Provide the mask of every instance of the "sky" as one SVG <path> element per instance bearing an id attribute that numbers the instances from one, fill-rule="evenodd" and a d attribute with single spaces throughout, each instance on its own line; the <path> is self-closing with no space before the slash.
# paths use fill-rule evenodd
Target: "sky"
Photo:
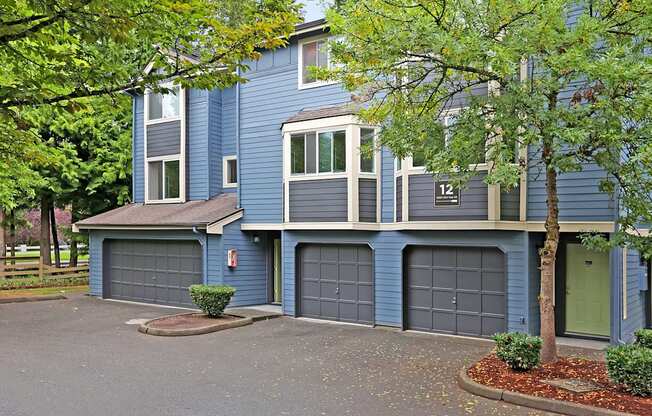
<path id="1" fill-rule="evenodd" d="M 305 22 L 310 22 L 324 17 L 324 10 L 327 5 L 331 1 L 327 0 L 297 0 L 304 5 L 303 9 L 305 17 Z"/>

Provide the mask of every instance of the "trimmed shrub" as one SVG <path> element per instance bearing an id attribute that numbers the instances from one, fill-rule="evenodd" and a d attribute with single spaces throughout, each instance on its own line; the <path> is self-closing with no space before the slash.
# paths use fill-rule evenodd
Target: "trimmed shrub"
<path id="1" fill-rule="evenodd" d="M 634 332 L 636 337 L 635 344 L 641 347 L 652 349 L 652 329 L 640 329 Z"/>
<path id="2" fill-rule="evenodd" d="M 493 339 L 496 343 L 496 354 L 498 358 L 507 363 L 513 370 L 520 371 L 527 371 L 537 366 L 540 362 L 540 352 L 542 345 L 542 338 L 529 335 L 525 333 L 516 333 L 499 333 L 494 335 Z"/>
<path id="3" fill-rule="evenodd" d="M 607 366 L 609 377 L 613 382 L 624 386 L 626 390 L 635 395 L 644 396 L 652 396 L 652 349 L 633 344 L 609 348 L 606 353 Z"/>
<path id="4" fill-rule="evenodd" d="M 224 285 L 193 285 L 189 287 L 190 295 L 194 303 L 207 315 L 214 318 L 220 317 L 236 291 L 236 289 L 230 286 Z"/>

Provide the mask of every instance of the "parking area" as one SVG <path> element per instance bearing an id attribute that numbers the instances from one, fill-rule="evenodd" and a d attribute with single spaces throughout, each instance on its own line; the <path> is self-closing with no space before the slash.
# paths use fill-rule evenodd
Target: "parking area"
<path id="1" fill-rule="evenodd" d="M 149 306 L 105 301 L 77 294 L 68 300 L 0 305 L 0 414 L 5 415 L 347 415 L 536 415 L 542 413 L 472 396 L 456 387 L 455 377 L 461 366 L 472 362 L 492 349 L 487 341 L 404 332 L 388 329 L 315 322 L 283 317 L 240 328 L 194 337 L 165 338 L 139 334 L 135 326 L 126 324 L 129 320 L 151 318 L 179 311 Z"/>

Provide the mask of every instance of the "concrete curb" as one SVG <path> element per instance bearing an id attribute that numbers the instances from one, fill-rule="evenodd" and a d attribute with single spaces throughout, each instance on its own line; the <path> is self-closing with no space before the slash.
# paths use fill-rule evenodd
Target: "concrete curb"
<path id="1" fill-rule="evenodd" d="M 139 325 L 138 330 L 140 332 L 148 335 L 163 336 L 185 336 L 200 335 L 219 331 L 232 328 L 235 328 L 252 324 L 253 320 L 250 318 L 233 315 L 226 315 L 241 318 L 239 319 L 227 322 L 217 323 L 196 328 L 186 329 L 166 329 L 154 328 L 148 327 L 151 323 L 161 319 L 168 318 L 172 316 L 178 316 L 196 314 L 196 312 L 190 312 L 156 318 Z"/>
<path id="2" fill-rule="evenodd" d="M 460 388 L 472 394 L 495 400 L 501 400 L 505 402 L 522 406 L 550 412 L 564 414 L 572 416 L 636 416 L 636 415 L 575 403 L 533 396 L 483 385 L 472 380 L 467 374 L 468 368 L 463 367 L 458 375 L 458 384 Z"/>
<path id="3" fill-rule="evenodd" d="M 48 295 L 25 297 L 4 298 L 0 298 L 0 304 L 18 303 L 29 302 L 45 301 L 54 300 L 61 300 L 68 299 L 64 295 L 56 294 L 54 295 Z"/>

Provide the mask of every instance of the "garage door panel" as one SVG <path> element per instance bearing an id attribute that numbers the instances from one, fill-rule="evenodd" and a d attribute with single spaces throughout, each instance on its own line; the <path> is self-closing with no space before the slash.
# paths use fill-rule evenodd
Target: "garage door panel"
<path id="1" fill-rule="evenodd" d="M 427 330 L 433 330 L 437 331 L 450 333 L 454 333 L 456 329 L 455 322 L 455 314 L 451 312 L 436 311 L 432 311 L 432 326 L 428 328 L 428 327 L 424 328 Z"/>
<path id="2" fill-rule="evenodd" d="M 499 292 L 505 292 L 505 285 L 504 272 L 490 272 L 484 271 L 482 274 L 482 290 L 486 291 Z"/>
<path id="3" fill-rule="evenodd" d="M 505 289 L 504 254 L 495 248 L 457 247 L 435 247 L 419 246 L 406 249 L 406 326 L 411 329 L 462 334 L 474 336 L 489 336 L 505 330 Z M 428 273 L 432 273 L 432 285 L 427 280 Z M 423 264 L 429 257 L 431 263 Z"/>
<path id="4" fill-rule="evenodd" d="M 432 277 L 433 273 L 431 269 L 411 267 L 408 269 L 408 273 L 412 286 L 431 287 L 433 284 L 433 279 Z"/>
<path id="5" fill-rule="evenodd" d="M 482 316 L 482 327 L 483 329 L 482 336 L 486 336 L 488 337 L 493 335 L 496 333 L 505 331 L 505 322 L 504 317 L 498 317 Z"/>
<path id="6" fill-rule="evenodd" d="M 327 245 L 312 244 L 298 247 L 299 266 L 297 279 L 298 283 L 299 313 L 304 316 L 361 323 L 373 323 L 373 274 L 371 262 L 371 251 L 368 247 L 349 245 Z M 315 286 L 319 289 L 316 293 Z"/>
<path id="7" fill-rule="evenodd" d="M 454 288 L 456 284 L 457 276 L 456 270 L 442 269 L 436 269 L 432 271 L 433 275 L 433 286 L 441 288 Z M 427 271 L 430 272 L 430 270 Z"/>
<path id="8" fill-rule="evenodd" d="M 471 293 L 457 292 L 457 312 L 470 312 L 479 313 L 481 308 L 482 296 L 478 293 Z"/>
<path id="9" fill-rule="evenodd" d="M 455 295 L 454 291 L 441 290 L 437 289 L 432 291 L 432 307 L 436 309 L 443 310 L 455 310 L 455 305 L 453 301 Z M 420 306 L 425 306 L 423 305 L 417 305 Z"/>
<path id="10" fill-rule="evenodd" d="M 427 263 L 421 263 L 430 267 L 434 264 L 440 267 L 451 267 L 453 268 L 457 266 L 456 257 L 456 249 L 447 247 L 438 247 L 433 249 L 432 247 L 425 247 L 422 249 L 430 251 L 434 254 L 429 256 L 430 258 Z"/>
<path id="11" fill-rule="evenodd" d="M 409 265 L 416 266 L 427 266 L 431 265 L 432 261 L 432 250 L 425 248 L 415 248 L 408 253 L 408 258 L 407 260 Z"/>
<path id="12" fill-rule="evenodd" d="M 457 267 L 460 268 L 478 268 L 478 269 L 482 267 L 482 249 L 478 248 L 457 248 Z"/>
<path id="13" fill-rule="evenodd" d="M 362 284 L 358 286 L 357 291 L 358 289 L 358 294 L 357 298 L 359 302 L 366 302 L 370 303 L 373 302 L 373 287 L 371 284 L 365 285 L 367 284 Z"/>
<path id="14" fill-rule="evenodd" d="M 480 315 L 466 315 L 457 313 L 459 314 L 456 315 L 457 333 L 462 335 L 477 336 L 482 336 L 482 321 Z"/>
<path id="15" fill-rule="evenodd" d="M 367 264 L 361 264 L 358 268 L 358 281 L 361 283 L 365 283 L 372 284 L 373 282 L 373 269 L 371 264 L 365 265 Z"/>
<path id="16" fill-rule="evenodd" d="M 470 271 L 466 270 L 459 270 L 457 273 L 457 289 L 468 290 L 481 290 L 482 286 L 481 271 L 479 270 Z"/>
<path id="17" fill-rule="evenodd" d="M 198 243 L 193 241 L 131 240 L 107 240 L 108 271 L 106 296 L 112 298 L 180 306 L 193 306 L 187 288 L 192 284 L 203 283 L 201 249 Z"/>
<path id="18" fill-rule="evenodd" d="M 411 325 L 409 326 L 413 329 L 422 330 L 426 330 L 430 331 L 433 327 L 432 318 L 432 309 L 420 309 L 412 308 L 408 310 L 407 317 Z"/>
<path id="19" fill-rule="evenodd" d="M 502 315 L 505 313 L 505 299 L 504 295 L 499 295 L 484 294 L 482 297 L 482 312 L 491 314 Z"/>

